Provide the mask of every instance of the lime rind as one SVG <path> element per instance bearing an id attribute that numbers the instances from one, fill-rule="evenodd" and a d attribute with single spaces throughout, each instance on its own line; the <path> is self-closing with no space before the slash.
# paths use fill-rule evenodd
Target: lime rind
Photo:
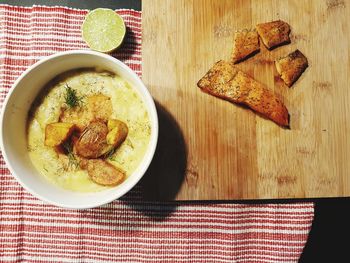
<path id="1" fill-rule="evenodd" d="M 111 52 L 117 48 L 121 45 L 123 41 L 125 36 L 126 30 L 125 24 L 122 18 L 114 11 L 110 9 L 102 8 L 97 9 L 93 10 L 87 14 L 84 21 L 82 25 L 82 36 L 84 40 L 91 49 L 102 52 L 106 53 Z"/>

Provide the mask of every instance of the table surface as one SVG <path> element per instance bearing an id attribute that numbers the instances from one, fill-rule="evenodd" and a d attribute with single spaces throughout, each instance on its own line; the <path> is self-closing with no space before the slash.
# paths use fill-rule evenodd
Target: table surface
<path id="1" fill-rule="evenodd" d="M 143 67 L 142 78 L 156 102 L 160 121 L 157 152 L 152 163 L 152 177 L 156 178 L 157 184 L 153 184 L 152 192 L 158 200 L 169 200 L 169 192 L 176 192 L 175 200 L 234 200 L 340 197 L 350 196 L 350 183 L 348 179 L 350 148 L 348 137 L 350 128 L 346 120 L 350 111 L 349 105 L 348 76 L 350 65 L 343 57 L 350 41 L 350 30 L 342 30 L 341 26 L 346 24 L 350 16 L 350 7 L 338 7 L 315 0 L 305 2 L 292 0 L 278 1 L 272 0 L 256 1 L 208 0 L 142 0 L 142 7 L 142 63 Z M 258 116 L 251 111 L 201 92 L 195 85 L 217 60 L 228 60 L 231 56 L 234 32 L 239 29 L 248 28 L 255 24 L 278 19 L 286 20 L 291 26 L 291 43 L 270 51 L 261 43 L 259 52 L 253 57 L 235 66 L 264 85 L 285 103 L 290 115 L 290 129 L 283 129 L 274 123 Z M 304 53 L 310 64 L 293 88 L 288 88 L 280 78 L 273 61 L 297 49 Z M 331 35 L 333 41 L 327 41 Z"/>
<path id="2" fill-rule="evenodd" d="M 350 213 L 347 211 L 350 206 L 350 198 L 324 198 L 322 199 L 309 199 L 305 201 L 315 201 L 315 217 L 308 241 L 299 262 L 301 263 L 312 262 L 342 262 L 349 257 L 348 250 L 348 242 L 344 242 L 350 235 Z M 91 9 L 99 7 L 114 8 L 112 9 L 123 8 L 131 8 L 137 10 L 141 10 L 141 0 L 111 0 L 105 1 L 91 0 L 87 1 L 49 0 L 18 0 L 14 1 L 8 0 L 0 0 L 0 4 L 6 4 L 28 6 L 35 4 L 40 5 L 59 5 L 85 9 Z M 304 201 L 304 200 L 278 200 L 256 201 L 226 201 L 237 203 L 282 203 Z M 201 203 L 206 204 L 206 202 Z"/>

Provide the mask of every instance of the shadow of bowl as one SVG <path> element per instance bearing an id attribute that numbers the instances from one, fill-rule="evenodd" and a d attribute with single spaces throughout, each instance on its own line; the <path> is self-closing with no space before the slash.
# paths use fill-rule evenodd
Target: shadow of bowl
<path id="1" fill-rule="evenodd" d="M 156 106 L 159 120 L 159 133 L 158 142 L 155 154 L 151 163 L 146 173 L 136 187 L 123 198 L 124 202 L 131 207 L 147 215 L 152 217 L 156 216 L 158 219 L 166 216 L 173 211 L 176 207 L 175 203 L 168 206 L 168 209 L 154 209 L 144 209 L 160 203 L 154 201 L 170 201 L 174 200 L 185 178 L 185 173 L 187 165 L 187 149 L 181 129 L 175 119 L 163 106 L 156 102 Z"/>

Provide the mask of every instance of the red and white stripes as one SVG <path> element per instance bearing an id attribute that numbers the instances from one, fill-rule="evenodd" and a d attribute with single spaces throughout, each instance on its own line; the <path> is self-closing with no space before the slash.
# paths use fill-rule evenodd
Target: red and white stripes
<path id="1" fill-rule="evenodd" d="M 174 202 L 158 203 L 143 202 L 141 198 L 141 187 L 137 186 L 122 199 L 102 207 L 82 211 L 61 209 L 44 203 L 23 190 L 12 177 L 0 154 L 0 262 L 22 261 L 32 262 L 198 262 L 297 262 L 307 239 L 313 218 L 314 207 L 312 203 L 280 204 L 230 204 L 186 203 Z M 87 11 L 63 7 L 47 7 L 43 6 L 19 7 L 0 5 L 0 107 L 14 80 L 30 65 L 41 58 L 59 51 L 87 48 L 80 35 L 80 26 Z M 117 11 L 125 20 L 129 34 L 122 48 L 113 54 L 141 75 L 141 12 L 123 9 Z"/>

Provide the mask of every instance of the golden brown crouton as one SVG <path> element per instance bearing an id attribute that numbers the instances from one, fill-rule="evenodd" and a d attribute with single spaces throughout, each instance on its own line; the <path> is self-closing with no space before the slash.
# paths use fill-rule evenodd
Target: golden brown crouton
<path id="1" fill-rule="evenodd" d="M 87 97 L 87 103 L 82 106 L 78 107 L 70 108 L 61 108 L 61 114 L 59 120 L 63 122 L 71 123 L 76 124 L 80 131 L 84 130 L 87 125 L 94 119 L 99 119 L 105 121 L 107 121 L 113 112 L 112 108 L 112 104 L 110 98 L 102 94 L 98 94 Z"/>
<path id="2" fill-rule="evenodd" d="M 59 121 L 68 123 L 75 124 L 80 131 L 82 131 L 90 122 L 93 118 L 93 116 L 89 110 L 88 110 L 84 107 L 75 107 L 73 108 L 61 108 L 61 113 L 59 117 Z"/>
<path id="3" fill-rule="evenodd" d="M 119 184 L 124 180 L 125 176 L 125 172 L 117 168 L 111 164 L 103 160 L 99 159 L 92 159 L 86 160 L 85 158 L 80 164 L 82 169 L 86 169 L 90 177 L 95 183 L 106 186 L 115 186 Z"/>
<path id="4" fill-rule="evenodd" d="M 102 94 L 96 94 L 98 95 L 93 95 L 88 97 L 87 100 L 87 106 L 88 108 L 91 112 L 94 117 L 94 118 L 99 119 L 106 121 L 108 120 L 112 113 L 113 112 L 111 100 L 110 98 Z"/>
<path id="5" fill-rule="evenodd" d="M 275 47 L 288 43 L 290 43 L 289 32 L 290 34 L 290 28 L 289 24 L 283 21 L 279 20 L 271 22 L 256 25 L 256 29 L 264 44 L 268 49 L 272 49 Z"/>
<path id="6" fill-rule="evenodd" d="M 245 31 L 241 31 L 235 32 L 234 37 L 234 43 L 232 55 L 232 62 L 237 63 L 247 58 L 247 57 L 256 53 L 260 50 L 259 43 L 259 38 L 257 33 L 254 29 L 254 31 L 243 30 Z"/>
<path id="7" fill-rule="evenodd" d="M 52 147 L 57 146 L 63 143 L 71 135 L 75 128 L 75 124 L 59 122 L 57 123 L 51 123 L 45 126 L 45 138 L 44 145 Z"/>
<path id="8" fill-rule="evenodd" d="M 276 68 L 282 79 L 286 84 L 290 88 L 297 79 L 298 79 L 308 66 L 308 62 L 306 57 L 298 50 L 295 50 L 295 51 L 291 53 L 286 56 L 275 61 Z"/>
<path id="9" fill-rule="evenodd" d="M 262 84 L 258 82 L 243 72 L 237 69 L 231 62 L 219 61 L 213 66 L 197 84 L 203 91 L 215 96 L 219 97 L 232 102 L 245 105 L 264 116 L 270 119 L 281 126 L 289 126 L 289 116 L 287 108 L 284 105 L 273 92 L 269 90 Z"/>

